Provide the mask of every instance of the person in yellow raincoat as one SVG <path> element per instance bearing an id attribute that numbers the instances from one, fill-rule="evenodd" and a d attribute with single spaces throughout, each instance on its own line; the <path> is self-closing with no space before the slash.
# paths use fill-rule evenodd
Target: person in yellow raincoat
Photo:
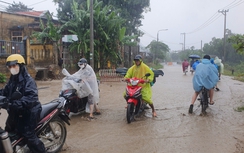
<path id="1" fill-rule="evenodd" d="M 147 103 L 151 107 L 152 111 L 152 116 L 154 117 L 158 116 L 157 115 L 155 111 L 153 103 L 151 98 L 152 96 L 152 92 L 150 84 L 151 81 L 153 81 L 154 75 L 153 71 L 142 61 L 142 56 L 140 55 L 136 55 L 134 59 L 134 65 L 129 68 L 124 78 L 131 78 L 135 77 L 140 79 L 144 77 L 146 73 L 150 73 L 150 75 L 147 79 L 147 83 L 141 84 L 138 85 L 141 86 L 142 86 L 142 100 Z"/>

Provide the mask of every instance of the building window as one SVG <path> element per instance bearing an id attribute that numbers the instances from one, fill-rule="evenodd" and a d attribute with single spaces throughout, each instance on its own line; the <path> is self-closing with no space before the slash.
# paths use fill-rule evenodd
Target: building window
<path id="1" fill-rule="evenodd" d="M 22 40 L 23 35 L 22 37 L 22 31 L 13 31 L 11 32 L 12 40 L 12 41 L 16 41 L 21 42 Z"/>

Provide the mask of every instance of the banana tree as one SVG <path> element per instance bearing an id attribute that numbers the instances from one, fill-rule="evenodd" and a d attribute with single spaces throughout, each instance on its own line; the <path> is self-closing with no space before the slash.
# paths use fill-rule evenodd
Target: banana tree
<path id="1" fill-rule="evenodd" d="M 52 17 L 49 13 L 46 13 L 47 20 L 45 24 L 43 20 L 44 19 L 40 19 L 40 27 L 41 31 L 39 32 L 35 31 L 31 36 L 31 38 L 36 38 L 43 46 L 44 50 L 46 50 L 45 45 L 46 47 L 47 43 L 50 43 L 55 45 L 57 49 L 57 52 L 53 53 L 55 54 L 55 63 L 57 64 L 60 57 L 60 53 L 59 46 L 60 46 L 59 41 L 62 37 L 62 36 L 59 24 L 55 20 L 56 24 L 53 22 Z"/>

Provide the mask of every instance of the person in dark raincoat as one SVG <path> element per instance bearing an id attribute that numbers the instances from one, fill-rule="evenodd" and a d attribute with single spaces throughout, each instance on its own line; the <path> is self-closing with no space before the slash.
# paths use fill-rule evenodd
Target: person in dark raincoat
<path id="1" fill-rule="evenodd" d="M 16 100 L 11 100 L 8 108 L 7 109 L 8 115 L 9 115 L 6 121 L 6 125 L 5 130 L 9 132 L 16 132 L 23 136 L 27 139 L 27 144 L 30 150 L 34 153 L 45 153 L 46 151 L 44 145 L 35 134 L 35 129 L 39 120 L 40 114 L 42 108 L 38 98 L 38 92 L 36 84 L 33 78 L 29 74 L 25 66 L 25 61 L 23 57 L 19 54 L 13 54 L 8 57 L 6 61 L 6 65 L 8 69 L 11 73 L 11 75 L 7 84 L 1 92 L 3 96 L 6 96 L 9 100 L 14 92 L 19 92 L 23 95 L 20 99 Z"/>

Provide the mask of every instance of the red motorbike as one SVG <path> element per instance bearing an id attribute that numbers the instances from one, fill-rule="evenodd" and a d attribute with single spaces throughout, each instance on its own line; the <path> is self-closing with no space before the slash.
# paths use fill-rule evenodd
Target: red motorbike
<path id="1" fill-rule="evenodd" d="M 127 84 L 125 98 L 127 102 L 127 110 L 126 114 L 127 122 L 130 123 L 134 120 L 134 116 L 140 114 L 138 113 L 144 111 L 144 106 L 145 106 L 142 100 L 142 95 L 141 93 L 142 87 L 137 85 L 140 84 L 141 82 L 141 84 L 145 83 L 145 79 L 140 79 L 133 77 L 135 78 L 128 78 L 124 80 L 128 83 Z M 148 73 L 142 78 L 146 77 L 146 79 L 149 75 L 150 77 L 150 73 Z"/>

